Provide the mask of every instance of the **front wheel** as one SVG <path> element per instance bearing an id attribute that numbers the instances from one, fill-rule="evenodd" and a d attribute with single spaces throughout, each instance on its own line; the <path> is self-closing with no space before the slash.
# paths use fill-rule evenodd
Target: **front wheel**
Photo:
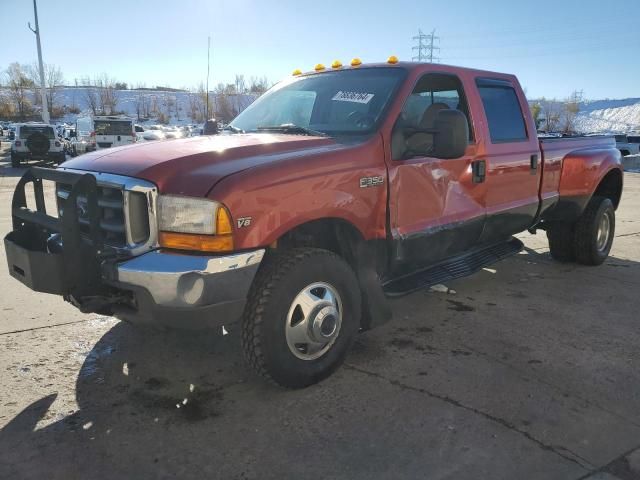
<path id="1" fill-rule="evenodd" d="M 329 251 L 311 248 L 297 248 L 267 257 L 252 286 L 242 323 L 242 344 L 245 357 L 254 370 L 284 387 L 301 388 L 318 382 L 327 377 L 340 366 L 359 329 L 361 297 L 357 279 L 352 269 L 343 259 Z"/>

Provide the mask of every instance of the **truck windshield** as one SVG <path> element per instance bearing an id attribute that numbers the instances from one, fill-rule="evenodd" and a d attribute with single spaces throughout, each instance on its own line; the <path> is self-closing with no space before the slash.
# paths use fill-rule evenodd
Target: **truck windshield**
<path id="1" fill-rule="evenodd" d="M 127 135 L 131 136 L 133 128 L 132 126 L 132 122 L 128 121 L 112 121 L 94 120 L 94 128 L 97 135 Z"/>
<path id="2" fill-rule="evenodd" d="M 263 95 L 231 122 L 231 131 L 257 132 L 262 131 L 271 132 L 280 130 L 284 133 L 320 132 L 331 135 L 372 133 L 382 119 L 387 106 L 406 73 L 405 69 L 395 68 L 364 68 L 358 69 L 326 72 L 319 74 L 296 78 L 280 83 Z"/>

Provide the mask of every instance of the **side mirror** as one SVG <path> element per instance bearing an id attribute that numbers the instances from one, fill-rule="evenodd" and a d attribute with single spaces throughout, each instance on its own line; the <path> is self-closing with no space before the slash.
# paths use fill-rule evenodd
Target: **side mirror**
<path id="1" fill-rule="evenodd" d="M 449 109 L 450 110 L 442 110 L 437 113 L 434 130 L 436 131 L 434 141 L 433 156 L 437 158 L 449 159 L 452 158 L 458 158 L 464 155 L 468 142 L 469 135 L 467 118 L 461 111 Z"/>
<path id="2" fill-rule="evenodd" d="M 77 135 L 75 130 L 71 130 L 69 134 L 69 137 L 72 138 L 76 138 L 77 136 Z"/>
<path id="3" fill-rule="evenodd" d="M 10 131 L 9 134 L 9 140 L 15 140 L 15 133 L 14 131 Z"/>

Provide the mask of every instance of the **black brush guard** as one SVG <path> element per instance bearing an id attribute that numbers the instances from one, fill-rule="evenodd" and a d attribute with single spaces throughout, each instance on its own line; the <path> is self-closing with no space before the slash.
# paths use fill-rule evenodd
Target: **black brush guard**
<path id="1" fill-rule="evenodd" d="M 12 201 L 12 211 L 13 231 L 6 236 L 4 241 L 10 274 L 34 291 L 63 295 L 66 299 L 79 306 L 97 298 L 103 298 L 107 292 L 101 276 L 101 262 L 112 255 L 105 250 L 100 225 L 97 184 L 94 175 L 33 167 L 24 174 L 16 186 Z M 63 210 L 58 218 L 47 214 L 44 199 L 43 180 L 70 185 L 71 191 L 66 199 L 57 198 Z M 28 209 L 25 187 L 29 184 L 33 185 L 36 211 Z M 81 232 L 79 214 L 88 222 L 88 232 Z M 80 196 L 82 204 L 77 203 Z"/>

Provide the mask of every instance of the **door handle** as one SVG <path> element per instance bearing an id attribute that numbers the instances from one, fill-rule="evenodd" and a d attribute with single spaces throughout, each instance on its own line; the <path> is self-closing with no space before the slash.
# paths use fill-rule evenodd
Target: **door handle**
<path id="1" fill-rule="evenodd" d="M 486 162 L 483 158 L 483 160 L 476 160 L 472 162 L 472 179 L 473 183 L 483 183 L 486 178 Z"/>
<path id="2" fill-rule="evenodd" d="M 537 173 L 538 165 L 539 164 L 538 159 L 538 155 L 536 154 L 532 154 L 530 158 L 530 164 L 531 174 L 534 175 Z"/>

